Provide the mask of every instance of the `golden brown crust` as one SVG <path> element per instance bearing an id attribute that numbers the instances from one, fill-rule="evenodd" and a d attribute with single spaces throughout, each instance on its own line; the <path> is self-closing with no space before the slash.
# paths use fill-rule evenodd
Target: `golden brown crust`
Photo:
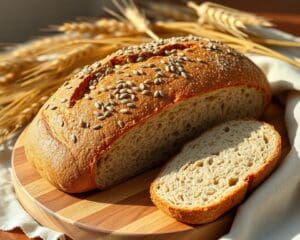
<path id="1" fill-rule="evenodd" d="M 254 88 L 261 92 L 265 105 L 269 103 L 271 95 L 269 86 L 263 73 L 248 59 L 225 45 L 211 41 L 191 37 L 167 40 L 149 44 L 139 48 L 133 48 L 113 54 L 102 61 L 85 68 L 71 80 L 59 89 L 47 102 L 29 128 L 25 148 L 28 158 L 32 160 L 42 175 L 59 188 L 68 192 L 82 192 L 95 188 L 95 171 L 97 159 L 119 138 L 131 128 L 137 126 L 146 119 L 175 104 L 188 98 L 204 94 L 218 89 L 238 86 Z M 134 108 L 120 103 L 122 99 L 118 99 L 122 93 L 113 88 L 118 87 L 118 80 L 131 81 L 135 86 L 136 91 L 132 94 L 128 93 L 128 97 L 133 99 Z M 102 108 L 101 103 L 119 102 L 103 121 L 98 119 L 104 116 L 95 116 L 95 111 L 102 114 L 110 111 Z M 129 113 L 122 113 L 124 108 L 129 109 Z M 110 90 L 102 91 L 106 87 Z M 149 85 L 146 80 L 152 81 Z M 141 90 L 145 87 L 145 91 Z"/>
<path id="2" fill-rule="evenodd" d="M 249 174 L 244 180 L 242 185 L 239 184 L 236 189 L 220 201 L 212 204 L 206 207 L 182 208 L 175 206 L 170 205 L 168 202 L 161 198 L 157 195 L 155 190 L 156 186 L 156 181 L 153 182 L 150 187 L 150 192 L 151 198 L 154 204 L 160 209 L 172 217 L 182 222 L 190 224 L 202 224 L 212 222 L 225 213 L 242 202 L 245 198 L 246 194 L 252 191 L 271 174 L 273 170 L 274 170 L 281 155 L 281 137 L 274 127 L 268 123 L 264 123 L 273 129 L 276 136 L 276 146 L 273 155 L 268 158 L 265 165 L 258 171 L 253 174 Z M 168 163 L 167 163 L 163 169 L 159 172 L 162 172 Z M 214 127 L 213 128 L 207 131 L 211 131 Z M 251 119 L 246 121 L 252 121 Z M 169 162 L 173 160 L 171 159 Z"/>

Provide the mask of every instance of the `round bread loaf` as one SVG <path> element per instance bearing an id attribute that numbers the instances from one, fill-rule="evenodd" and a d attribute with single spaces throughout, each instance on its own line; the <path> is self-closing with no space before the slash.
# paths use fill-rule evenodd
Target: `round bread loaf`
<path id="1" fill-rule="evenodd" d="M 247 58 L 228 46 L 211 40 L 188 36 L 160 40 L 120 50 L 102 60 L 84 68 L 69 81 L 59 88 L 41 109 L 26 131 L 25 152 L 41 175 L 45 177 L 54 185 L 64 191 L 73 193 L 86 191 L 96 188 L 104 189 L 125 180 L 130 177 L 162 163 L 175 153 L 182 143 L 196 136 L 201 132 L 211 126 L 229 119 L 256 118 L 261 115 L 265 106 L 269 103 L 271 95 L 270 89 L 264 74 Z"/>

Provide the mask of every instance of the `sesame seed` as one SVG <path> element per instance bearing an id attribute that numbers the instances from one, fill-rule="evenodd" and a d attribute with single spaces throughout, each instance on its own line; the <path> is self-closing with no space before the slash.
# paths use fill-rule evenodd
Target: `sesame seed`
<path id="1" fill-rule="evenodd" d="M 67 86 L 66 89 L 72 89 L 74 87 L 70 86 Z"/>
<path id="2" fill-rule="evenodd" d="M 116 79 L 117 84 L 127 83 L 123 80 L 119 79 L 117 81 Z"/>
<path id="3" fill-rule="evenodd" d="M 92 90 L 96 88 L 96 87 L 92 85 L 93 86 L 89 86 L 89 89 Z"/>
<path id="4" fill-rule="evenodd" d="M 113 94 L 115 94 L 119 93 L 119 90 L 121 89 L 117 89 L 113 91 Z"/>
<path id="5" fill-rule="evenodd" d="M 137 69 L 138 75 L 143 75 L 144 73 L 145 72 L 141 69 L 139 69 L 138 71 Z"/>
<path id="6" fill-rule="evenodd" d="M 142 90 L 138 87 L 132 87 L 132 88 L 133 91 L 137 91 L 138 92 Z"/>
<path id="7" fill-rule="evenodd" d="M 131 100 L 136 101 L 134 100 L 138 100 L 137 99 L 136 95 L 132 94 L 130 96 Z"/>
<path id="8" fill-rule="evenodd" d="M 77 142 L 77 138 L 76 135 L 72 134 L 71 135 L 70 137 L 72 142 L 75 143 Z"/>
<path id="9" fill-rule="evenodd" d="M 167 64 L 165 67 L 165 71 L 169 72 L 170 70 L 170 68 Z"/>
<path id="10" fill-rule="evenodd" d="M 64 126 L 64 122 L 61 118 L 60 125 L 62 128 Z"/>
<path id="11" fill-rule="evenodd" d="M 153 63 L 150 63 L 148 66 L 151 68 L 153 68 L 157 66 Z"/>
<path id="12" fill-rule="evenodd" d="M 117 123 L 120 128 L 124 128 L 125 127 L 125 123 L 123 121 L 119 120 L 118 119 Z"/>
<path id="13" fill-rule="evenodd" d="M 116 88 L 118 89 L 122 89 L 124 87 L 123 83 L 118 83 L 120 84 L 117 84 Z"/>
<path id="14" fill-rule="evenodd" d="M 141 57 L 138 57 L 136 61 L 139 62 L 144 60 L 144 58 L 140 56 Z"/>
<path id="15" fill-rule="evenodd" d="M 60 102 L 63 103 L 67 102 L 67 100 L 68 99 L 64 98 L 63 99 L 62 98 Z"/>
<path id="16" fill-rule="evenodd" d="M 57 106 L 54 105 L 50 107 L 50 110 L 54 110 L 57 109 Z"/>
<path id="17" fill-rule="evenodd" d="M 125 105 L 130 108 L 135 108 L 135 104 L 130 102 Z"/>
<path id="18" fill-rule="evenodd" d="M 110 98 L 109 103 L 114 106 L 118 104 L 113 100 L 111 99 Z"/>
<path id="19" fill-rule="evenodd" d="M 106 108 L 107 110 L 112 112 L 114 110 L 113 106 L 106 106 Z"/>
<path id="20" fill-rule="evenodd" d="M 159 71 L 161 72 L 157 72 L 156 75 L 156 77 L 163 77 L 164 76 L 163 72 Z"/>
<path id="21" fill-rule="evenodd" d="M 124 109 L 120 109 L 119 112 L 125 114 L 129 113 L 130 112 L 128 108 L 122 108 Z"/>
<path id="22" fill-rule="evenodd" d="M 119 99 L 123 99 L 128 97 L 130 95 L 127 93 L 123 93 L 119 95 Z"/>
<path id="23" fill-rule="evenodd" d="M 156 78 L 155 80 L 154 78 L 154 84 L 157 85 L 158 85 L 164 82 L 164 80 L 160 78 Z"/>
<path id="24" fill-rule="evenodd" d="M 105 119 L 107 117 L 103 116 L 98 116 L 97 119 L 101 120 L 101 121 Z"/>
<path id="25" fill-rule="evenodd" d="M 146 87 L 142 82 L 141 84 L 140 82 L 139 87 L 141 90 L 145 90 L 146 88 Z"/>
<path id="26" fill-rule="evenodd" d="M 113 113 L 111 111 L 107 111 L 104 113 L 104 117 L 108 117 Z"/>
<path id="27" fill-rule="evenodd" d="M 97 125 L 96 125 L 92 127 L 94 129 L 92 130 L 97 130 L 103 127 L 99 124 Z"/>
<path id="28" fill-rule="evenodd" d="M 128 93 L 128 91 L 125 87 L 124 89 L 122 89 L 118 92 L 121 93 Z"/>
<path id="29" fill-rule="evenodd" d="M 148 90 L 144 90 L 140 93 L 143 95 L 150 95 L 152 93 Z"/>
<path id="30" fill-rule="evenodd" d="M 127 82 L 126 80 L 126 84 L 132 87 L 133 86 L 135 85 L 133 82 L 128 80 Z"/>
<path id="31" fill-rule="evenodd" d="M 160 90 L 158 90 L 159 93 L 161 97 L 164 97 L 164 93 Z"/>
<path id="32" fill-rule="evenodd" d="M 122 104 L 126 104 L 131 102 L 131 100 L 127 99 L 123 99 L 120 101 Z"/>
<path id="33" fill-rule="evenodd" d="M 157 98 L 165 96 L 164 95 L 162 91 L 160 90 L 156 90 L 154 93 L 154 97 Z"/>
<path id="34" fill-rule="evenodd" d="M 102 105 L 102 103 L 100 102 L 95 102 L 94 105 L 97 109 L 101 109 Z"/>
<path id="35" fill-rule="evenodd" d="M 188 78 L 188 76 L 186 72 L 181 71 L 180 74 L 182 77 L 187 78 Z"/>
<path id="36" fill-rule="evenodd" d="M 151 84 L 153 82 L 151 80 L 147 79 L 148 80 L 144 80 L 143 83 L 146 84 Z"/>

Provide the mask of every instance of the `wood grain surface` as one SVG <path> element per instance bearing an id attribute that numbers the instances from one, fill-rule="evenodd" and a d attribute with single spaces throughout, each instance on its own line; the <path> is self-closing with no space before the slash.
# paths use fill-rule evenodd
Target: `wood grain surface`
<path id="1" fill-rule="evenodd" d="M 181 223 L 163 213 L 155 207 L 151 201 L 149 194 L 149 186 L 159 169 L 152 170 L 133 178 L 128 181 L 106 191 L 93 191 L 88 193 L 71 195 L 58 190 L 38 174 L 26 157 L 23 146 L 23 134 L 21 134 L 15 146 L 12 159 L 13 179 L 16 192 L 19 199 L 24 208 L 41 224 L 66 233 L 70 237 L 78 239 L 168 239 L 180 237 L 180 239 L 197 239 L 201 236 L 205 239 L 215 239 L 229 230 L 233 216 L 232 212 L 222 217 L 213 223 L 204 225 L 192 226 Z"/>
<path id="2" fill-rule="evenodd" d="M 232 0 L 228 1 L 214 1 L 221 3 L 227 4 L 226 3 L 230 4 L 230 6 L 235 7 L 249 11 L 255 12 L 259 15 L 264 16 L 272 20 L 276 24 L 278 28 L 296 35 L 300 37 L 300 1 L 295 0 L 283 1 L 279 0 L 267 1 L 252 0 L 254 1 L 245 1 Z M 279 129 L 283 129 L 284 134 L 286 135 L 283 122 L 283 108 L 277 105 L 273 105 L 270 111 L 272 112 L 266 117 L 270 120 L 275 119 L 276 124 Z M 0 240 L 28 240 L 25 234 L 19 229 L 12 230 L 14 231 L 6 232 L 0 231 Z M 287 144 L 285 147 L 285 151 L 288 152 L 289 148 Z"/>

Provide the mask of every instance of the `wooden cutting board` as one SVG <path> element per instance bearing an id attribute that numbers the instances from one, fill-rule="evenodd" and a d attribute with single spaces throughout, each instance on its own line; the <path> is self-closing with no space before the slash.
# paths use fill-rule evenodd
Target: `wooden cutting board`
<path id="1" fill-rule="evenodd" d="M 215 239 L 228 231 L 235 213 L 231 212 L 212 223 L 198 226 L 192 226 L 181 223 L 171 218 L 159 210 L 152 204 L 149 194 L 149 187 L 150 183 L 160 169 L 152 170 L 136 177 L 107 191 L 97 191 L 81 194 L 75 194 L 71 195 L 58 190 L 39 175 L 31 165 L 25 154 L 23 144 L 23 132 L 20 136 L 14 148 L 12 158 L 13 180 L 16 192 L 20 202 L 23 206 L 37 221 L 43 225 L 65 233 L 72 238 L 88 240 L 103 239 L 174 239 L 203 240 Z"/>

